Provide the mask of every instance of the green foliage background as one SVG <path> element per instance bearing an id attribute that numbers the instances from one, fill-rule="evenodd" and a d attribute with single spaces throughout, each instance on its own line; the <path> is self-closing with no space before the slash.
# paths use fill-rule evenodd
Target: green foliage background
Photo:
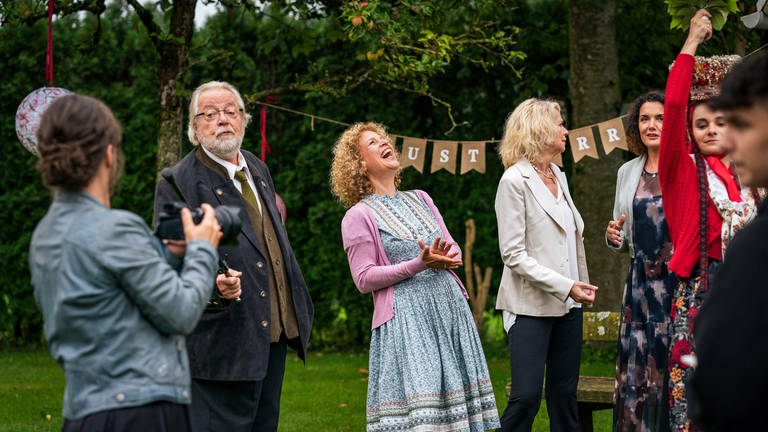
<path id="1" fill-rule="evenodd" d="M 321 92 L 287 93 L 279 96 L 279 105 L 345 122 L 373 120 L 386 124 L 392 133 L 441 139 L 470 140 L 500 138 L 505 117 L 517 103 L 533 95 L 568 102 L 568 32 L 565 0 L 504 1 L 498 19 L 519 29 L 517 49 L 527 54 L 521 78 L 503 68 L 487 70 L 457 60 L 428 82 L 434 94 L 453 103 L 456 120 L 469 123 L 446 138 L 444 134 L 451 126 L 443 108 L 433 105 L 429 99 L 366 84 L 344 97 L 333 97 Z M 316 306 L 316 319 L 311 343 L 313 349 L 343 349 L 363 346 L 368 342 L 371 311 L 371 297 L 359 294 L 352 283 L 342 248 L 339 225 L 345 210 L 331 196 L 328 185 L 330 149 L 343 127 L 277 110 L 268 110 L 267 136 L 273 151 L 267 158 L 277 188 L 288 208 L 287 228 Z M 153 67 L 157 60 L 146 34 L 131 9 L 114 2 L 99 22 L 90 14 L 61 17 L 54 22 L 55 85 L 101 98 L 113 109 L 125 129 L 126 172 L 111 205 L 134 211 L 150 222 L 155 178 L 158 81 Z M 3 77 L 0 83 L 0 138 L 6 156 L 0 160 L 0 260 L 4 267 L 0 277 L 0 349 L 42 344 L 42 321 L 35 304 L 27 267 L 27 251 L 31 233 L 49 204 L 50 194 L 41 184 L 34 167 L 36 159 L 17 142 L 12 119 L 21 100 L 34 89 L 44 86 L 47 24 L 41 20 L 32 25 L 6 23 L 0 30 L 0 55 Z M 276 9 L 261 15 L 240 9 L 230 9 L 213 17 L 195 35 L 191 61 L 195 63 L 177 90 L 187 96 L 196 85 L 212 79 L 230 81 L 246 95 L 285 83 L 290 77 L 352 69 L 360 54 L 346 35 L 337 2 L 329 1 L 327 10 L 298 17 Z M 502 169 L 492 144 L 487 145 L 487 172 L 453 176 L 445 172 L 420 174 L 411 168 L 404 171 L 403 187 L 428 190 L 437 203 L 454 237 L 463 244 L 465 219 L 474 218 L 478 229 L 474 257 L 476 264 L 495 268 L 488 308 L 492 309 L 501 272 L 493 200 Z M 620 0 L 618 18 L 622 93 L 626 101 L 651 88 L 663 88 L 667 69 L 685 35 L 670 31 L 663 1 L 643 2 Z M 259 154 L 258 105 L 247 108 L 254 118 L 246 133 L 244 148 Z M 488 340 L 499 342 L 499 321 L 487 313 Z M 725 53 L 732 35 L 725 33 L 706 49 Z M 746 44 L 755 50 L 760 36 L 755 32 Z M 209 62 L 194 62 L 223 51 L 227 54 Z"/>

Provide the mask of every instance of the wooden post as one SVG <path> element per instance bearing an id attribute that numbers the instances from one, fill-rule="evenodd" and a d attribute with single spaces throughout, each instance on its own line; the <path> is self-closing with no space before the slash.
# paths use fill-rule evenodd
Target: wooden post
<path id="1" fill-rule="evenodd" d="M 478 331 L 482 337 L 484 320 L 483 313 L 487 303 L 490 286 L 492 271 L 492 267 L 486 267 L 483 275 L 479 266 L 473 263 L 472 256 L 472 250 L 476 237 L 476 227 L 473 219 L 469 219 L 465 221 L 466 235 L 466 240 L 463 257 L 465 275 L 466 287 L 474 320 Z"/>

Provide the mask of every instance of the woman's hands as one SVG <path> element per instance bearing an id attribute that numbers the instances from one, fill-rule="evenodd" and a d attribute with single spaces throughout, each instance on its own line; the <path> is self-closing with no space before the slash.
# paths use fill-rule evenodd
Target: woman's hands
<path id="1" fill-rule="evenodd" d="M 680 52 L 684 54 L 694 55 L 698 46 L 712 37 L 712 25 L 710 20 L 711 14 L 704 9 L 701 9 L 691 18 L 688 36 Z"/>
<path id="2" fill-rule="evenodd" d="M 200 239 L 209 241 L 214 248 L 217 248 L 222 236 L 221 228 L 216 218 L 214 207 L 204 202 L 201 207 L 204 211 L 203 217 L 199 224 L 195 224 L 192 218 L 191 212 L 186 208 L 181 209 L 181 220 L 185 236 L 185 240 L 175 240 L 163 239 L 162 241 L 169 251 L 178 257 L 182 257 L 185 255 L 187 243 L 194 239 Z"/>
<path id="3" fill-rule="evenodd" d="M 585 305 L 591 305 L 595 300 L 598 287 L 584 282 L 579 281 L 575 281 L 571 289 L 569 296 L 579 303 Z"/>
<path id="4" fill-rule="evenodd" d="M 623 241 L 623 236 L 622 231 L 626 216 L 623 213 L 618 220 L 614 221 L 613 220 L 609 221 L 606 231 L 606 236 L 609 242 L 616 247 L 620 247 Z"/>
<path id="5" fill-rule="evenodd" d="M 203 218 L 196 226 L 193 220 L 191 213 L 186 207 L 181 210 L 181 219 L 185 236 L 185 240 L 188 242 L 194 239 L 200 239 L 209 241 L 214 248 L 218 247 L 222 235 L 221 228 L 216 218 L 214 208 L 210 205 L 202 202 L 201 207 L 203 211 Z"/>
<path id="6" fill-rule="evenodd" d="M 458 251 L 450 253 L 451 245 L 447 242 L 439 237 L 437 237 L 431 246 L 428 247 L 422 240 L 417 241 L 422 249 L 421 256 L 422 260 L 427 268 L 436 269 L 452 269 L 457 268 L 462 265 L 462 261 L 454 258 L 458 255 Z"/>

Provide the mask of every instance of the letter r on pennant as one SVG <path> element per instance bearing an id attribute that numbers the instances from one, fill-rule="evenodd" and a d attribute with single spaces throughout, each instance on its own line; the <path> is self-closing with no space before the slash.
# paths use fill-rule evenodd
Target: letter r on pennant
<path id="1" fill-rule="evenodd" d="M 618 130 L 615 128 L 609 128 L 605 130 L 608 136 L 608 141 L 611 142 L 618 141 L 621 139 L 618 135 Z"/>
<path id="2" fill-rule="evenodd" d="M 589 149 L 587 137 L 581 136 L 576 137 L 576 138 L 578 149 L 580 151 Z"/>

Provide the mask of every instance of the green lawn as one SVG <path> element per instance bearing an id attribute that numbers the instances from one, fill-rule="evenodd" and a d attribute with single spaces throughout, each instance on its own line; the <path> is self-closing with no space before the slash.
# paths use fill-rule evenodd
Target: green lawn
<path id="1" fill-rule="evenodd" d="M 7 432 L 60 431 L 62 422 L 61 409 L 61 400 L 64 384 L 64 376 L 62 371 L 45 351 L 36 352 L 0 352 L 0 431 Z"/>
<path id="2" fill-rule="evenodd" d="M 363 354 L 319 354 L 310 354 L 306 366 L 294 356 L 289 357 L 283 391 L 280 425 L 280 432 L 329 431 L 365 431 L 365 413 L 367 356 Z M 0 432 L 59 431 L 61 426 L 61 398 L 64 382 L 63 373 L 44 351 L 36 352 L 0 352 Z M 502 411 L 506 403 L 505 386 L 510 377 L 506 358 L 490 355 L 488 364 L 499 407 Z M 614 365 L 606 358 L 593 361 L 586 357 L 582 363 L 582 374 L 612 376 Z M 609 431 L 612 415 L 610 410 L 595 412 L 595 431 Z M 543 404 L 534 426 L 534 431 L 549 431 L 545 408 Z"/>

